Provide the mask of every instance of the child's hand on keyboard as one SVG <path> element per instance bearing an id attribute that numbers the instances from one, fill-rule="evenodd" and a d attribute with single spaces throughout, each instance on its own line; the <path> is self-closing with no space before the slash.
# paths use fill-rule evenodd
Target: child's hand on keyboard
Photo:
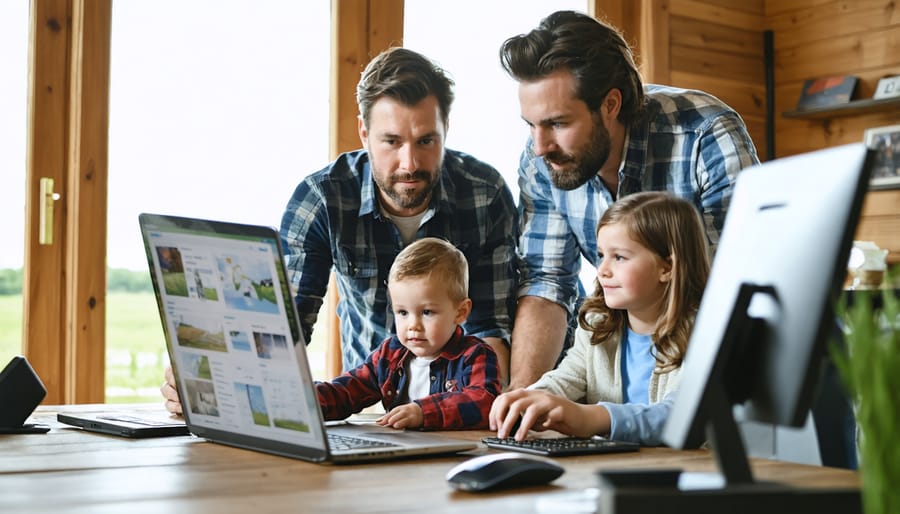
<path id="1" fill-rule="evenodd" d="M 597 435 L 605 435 L 609 433 L 610 420 L 608 411 L 602 405 L 583 405 L 545 391 L 518 389 L 500 395 L 493 403 L 489 418 L 490 429 L 497 431 L 497 438 L 512 437 L 519 441 L 525 440 L 529 430 L 541 431 L 553 430 L 569 436 L 587 438 Z"/>

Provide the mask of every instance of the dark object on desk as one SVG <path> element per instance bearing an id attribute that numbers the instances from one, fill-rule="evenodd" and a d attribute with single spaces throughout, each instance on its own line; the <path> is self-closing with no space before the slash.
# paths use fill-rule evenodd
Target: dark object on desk
<path id="1" fill-rule="evenodd" d="M 79 412 L 77 413 L 58 413 L 56 418 L 59 422 L 82 428 L 89 431 L 130 438 L 141 438 L 191 435 L 183 420 L 167 417 L 156 417 L 149 414 L 132 414 L 117 412 Z"/>
<path id="2" fill-rule="evenodd" d="M 504 438 L 488 437 L 481 440 L 486 446 L 497 449 L 508 450 L 546 456 L 557 457 L 580 455 L 614 453 L 638 451 L 641 447 L 638 443 L 600 439 L 562 438 L 529 439 L 518 441 L 511 437 Z"/>
<path id="3" fill-rule="evenodd" d="M 682 470 L 675 468 L 666 468 L 662 469 L 629 469 L 613 470 L 605 469 L 597 472 L 598 477 L 601 481 L 614 487 L 629 487 L 633 486 L 650 487 L 677 487 Z"/>
<path id="4" fill-rule="evenodd" d="M 0 373 L 0 433 L 6 434 L 19 433 L 45 433 L 50 430 L 49 426 L 38 424 L 28 424 L 24 423 L 46 395 L 46 389 L 24 356 L 15 356 Z"/>
<path id="5" fill-rule="evenodd" d="M 470 459 L 452 468 L 447 474 L 446 479 L 454 488 L 465 491 L 481 491 L 517 487 L 523 487 L 546 484 L 556 479 L 564 473 L 564 468 L 547 458 L 523 455 L 519 453 L 506 452 L 484 455 Z"/>

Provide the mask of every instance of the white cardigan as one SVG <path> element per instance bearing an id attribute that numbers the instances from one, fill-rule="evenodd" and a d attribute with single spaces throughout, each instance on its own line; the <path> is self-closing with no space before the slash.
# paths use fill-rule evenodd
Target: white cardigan
<path id="1" fill-rule="evenodd" d="M 622 403 L 621 344 L 621 333 L 617 333 L 604 343 L 595 345 L 590 344 L 591 332 L 577 327 L 573 344 L 557 368 L 547 372 L 535 383 L 527 388 L 544 390 L 580 403 L 595 404 L 601 402 Z M 648 404 L 655 404 L 677 389 L 679 382 L 681 367 L 660 374 L 658 366 L 650 378 L 648 390 Z"/>

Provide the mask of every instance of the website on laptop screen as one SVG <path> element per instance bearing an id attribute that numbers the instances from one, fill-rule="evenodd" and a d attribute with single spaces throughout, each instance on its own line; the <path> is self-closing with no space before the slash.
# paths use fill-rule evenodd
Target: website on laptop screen
<path id="1" fill-rule="evenodd" d="M 314 389 L 310 381 L 305 351 L 294 352 L 294 343 L 304 345 L 290 300 L 276 239 L 249 235 L 229 235 L 202 233 L 182 227 L 155 227 L 151 224 L 144 232 L 166 330 L 172 363 L 179 381 L 183 408 L 191 426 L 237 433 L 294 444 L 324 445 Z"/>

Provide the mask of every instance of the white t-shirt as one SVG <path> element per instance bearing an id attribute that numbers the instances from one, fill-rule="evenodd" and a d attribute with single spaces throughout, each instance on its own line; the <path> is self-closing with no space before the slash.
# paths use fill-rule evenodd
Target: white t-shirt
<path id="1" fill-rule="evenodd" d="M 408 398 L 411 400 L 422 398 L 430 395 L 430 385 L 431 381 L 430 364 L 435 359 L 428 359 L 417 357 L 409 361 L 408 371 L 409 377 Z"/>
<path id="2" fill-rule="evenodd" d="M 408 245 L 415 240 L 422 219 L 427 211 L 427 210 L 417 215 L 406 217 L 393 215 L 388 213 L 382 208 L 382 214 L 394 222 L 401 236 L 404 246 Z"/>

